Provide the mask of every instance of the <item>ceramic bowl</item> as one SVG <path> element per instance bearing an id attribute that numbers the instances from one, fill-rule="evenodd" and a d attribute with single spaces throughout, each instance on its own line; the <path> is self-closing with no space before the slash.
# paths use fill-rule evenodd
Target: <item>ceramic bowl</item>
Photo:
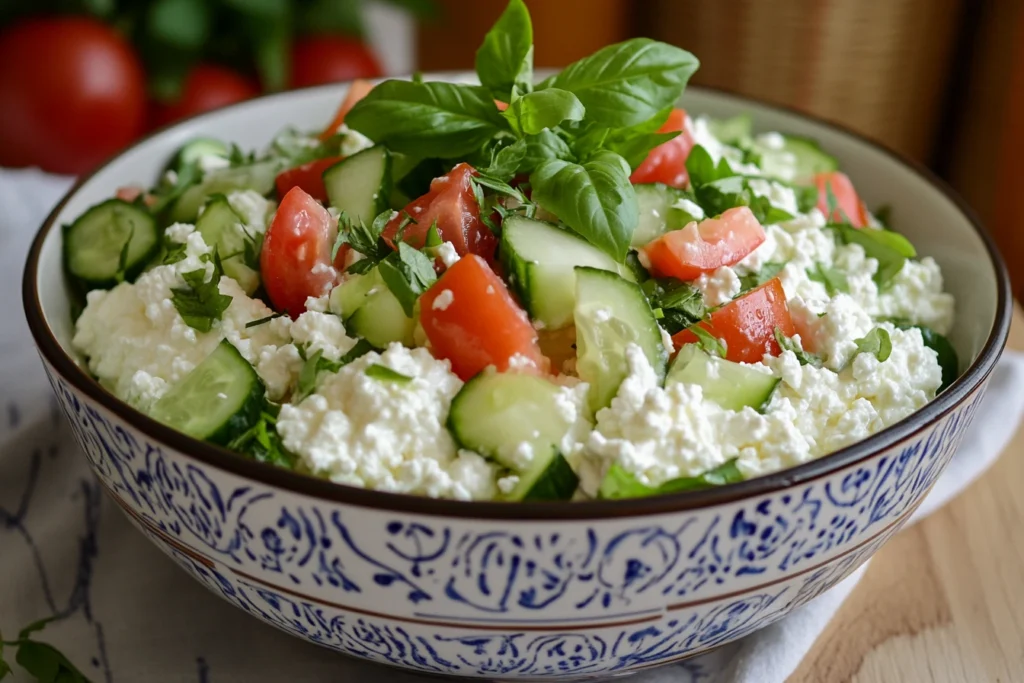
<path id="1" fill-rule="evenodd" d="M 24 281 L 25 311 L 55 393 L 97 478 L 137 527 L 192 576 L 227 601 L 290 634 L 352 656 L 432 674 L 511 679 L 580 678 L 630 672 L 687 658 L 765 627 L 834 585 L 872 555 L 905 523 L 953 455 L 977 408 L 1009 330 L 1010 299 L 1007 275 L 991 241 L 959 199 L 929 173 L 848 132 L 814 119 L 726 94 L 692 87 L 682 102 L 690 112 L 724 116 L 750 112 L 758 128 L 812 136 L 838 157 L 870 206 L 890 205 L 892 220 L 925 254 L 936 258 L 957 301 L 957 323 L 951 337 L 963 361 L 963 376 L 927 407 L 880 433 L 809 464 L 753 480 L 705 491 L 618 502 L 501 504 L 442 501 L 337 485 L 263 465 L 172 431 L 118 400 L 88 376 L 70 347 L 72 325 L 61 264 L 61 227 L 124 184 L 154 182 L 175 148 L 196 135 L 209 135 L 259 149 L 286 124 L 315 130 L 330 119 L 345 86 L 331 86 L 265 97 L 180 123 L 149 137 L 77 184 L 50 215 L 31 248 Z"/>

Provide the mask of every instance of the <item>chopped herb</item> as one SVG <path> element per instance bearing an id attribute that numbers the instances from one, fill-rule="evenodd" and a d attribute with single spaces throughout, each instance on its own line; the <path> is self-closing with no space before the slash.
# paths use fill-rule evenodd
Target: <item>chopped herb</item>
<path id="1" fill-rule="evenodd" d="M 630 250 L 625 259 L 625 264 L 630 270 L 638 283 L 645 283 L 650 279 L 650 275 L 646 269 L 643 266 L 636 251 Z"/>
<path id="2" fill-rule="evenodd" d="M 876 327 L 870 331 L 867 335 L 854 341 L 859 353 L 869 353 L 874 355 L 879 362 L 884 362 L 890 357 L 892 350 L 892 345 L 890 336 L 887 330 L 881 327 Z"/>
<path id="3" fill-rule="evenodd" d="M 825 188 L 826 198 L 826 204 L 828 212 L 827 220 L 831 222 L 834 221 L 844 225 L 852 225 L 851 219 L 846 214 L 839 205 L 838 201 L 832 189 L 832 182 L 828 181 Z"/>
<path id="4" fill-rule="evenodd" d="M 741 292 L 746 292 L 762 285 L 773 279 L 782 271 L 786 264 L 782 262 L 766 262 L 759 271 L 745 275 L 740 277 L 741 288 Z"/>
<path id="5" fill-rule="evenodd" d="M 398 372 L 386 366 L 379 364 L 372 364 L 365 369 L 366 376 L 379 380 L 402 383 L 409 383 L 413 378 Z"/>
<path id="6" fill-rule="evenodd" d="M 245 326 L 246 329 L 258 326 L 266 323 L 277 318 L 283 317 L 288 314 L 284 312 L 279 312 L 268 316 L 248 322 Z"/>
<path id="7" fill-rule="evenodd" d="M 805 269 L 809 279 L 823 284 L 828 295 L 832 297 L 839 293 L 849 293 L 849 285 L 846 275 L 840 271 L 825 265 L 818 261 L 813 267 Z"/>
<path id="8" fill-rule="evenodd" d="M 723 157 L 716 164 L 707 150 L 702 145 L 697 145 L 692 148 L 686 160 L 686 166 L 689 177 L 693 186 L 697 187 L 737 175 L 732 169 L 727 160 Z"/>
<path id="9" fill-rule="evenodd" d="M 716 355 L 722 358 L 726 357 L 728 348 L 726 341 L 716 337 L 699 324 L 696 324 L 686 328 L 697 337 L 699 346 L 706 352 L 711 355 Z"/>
<path id="10" fill-rule="evenodd" d="M 682 477 L 666 481 L 658 486 L 651 486 L 638 481 L 636 476 L 617 463 L 612 464 L 600 485 L 598 497 L 602 499 L 611 500 L 642 497 L 702 489 L 743 481 L 743 475 L 737 466 L 734 458 L 719 466 L 693 477 Z"/>
<path id="11" fill-rule="evenodd" d="M 533 204 L 520 190 L 497 178 L 481 174 L 475 176 L 471 176 L 471 181 L 475 186 L 488 189 L 497 194 L 511 197 L 523 205 Z"/>
<path id="12" fill-rule="evenodd" d="M 234 451 L 248 456 L 257 461 L 274 465 L 287 469 L 294 469 L 296 459 L 294 455 L 286 450 L 276 427 L 277 414 L 279 410 L 279 406 L 266 400 L 264 407 L 256 424 L 227 444 L 227 448 Z"/>
<path id="13" fill-rule="evenodd" d="M 209 332 L 215 320 L 219 320 L 232 301 L 232 297 L 219 293 L 219 282 L 223 272 L 219 258 L 215 253 L 213 258 L 214 268 L 210 280 L 206 282 L 206 268 L 200 268 L 180 275 L 187 285 L 171 289 L 173 304 L 185 322 L 192 328 L 202 332 Z"/>
<path id="14" fill-rule="evenodd" d="M 379 263 L 379 272 L 385 283 L 401 304 L 407 317 L 412 317 L 415 304 L 420 295 L 436 281 L 436 274 L 431 260 L 426 255 L 402 242 L 398 242 L 398 248 Z"/>
<path id="15" fill-rule="evenodd" d="M 292 402 L 297 404 L 315 391 L 318 377 L 323 372 L 336 372 L 341 368 L 373 350 L 373 346 L 364 339 L 359 339 L 355 345 L 345 354 L 336 361 L 324 358 L 320 349 L 309 355 L 306 346 L 296 344 L 296 348 L 304 362 L 299 374 L 295 395 L 293 397 Z"/>
<path id="16" fill-rule="evenodd" d="M 873 279 L 880 288 L 886 287 L 902 269 L 907 259 L 916 257 L 916 251 L 910 242 L 900 234 L 889 230 L 870 228 L 855 228 L 848 225 L 832 223 L 828 227 L 834 230 L 841 241 L 845 244 L 858 244 L 864 249 L 866 256 L 878 260 L 878 268 Z"/>
<path id="17" fill-rule="evenodd" d="M 816 367 L 821 367 L 823 363 L 822 359 L 818 356 L 812 353 L 805 351 L 797 340 L 793 338 L 786 337 L 780 328 L 776 327 L 774 331 L 774 335 L 776 340 L 783 352 L 788 351 L 793 352 L 801 365 L 810 365 Z"/>
<path id="18" fill-rule="evenodd" d="M 435 218 L 428 230 L 426 235 L 425 244 L 425 248 L 435 248 L 444 244 L 439 232 L 437 219 Z"/>
<path id="19" fill-rule="evenodd" d="M 339 231 L 332 249 L 332 262 L 343 244 L 349 244 L 353 249 L 364 256 L 345 270 L 351 273 L 364 273 L 371 269 L 390 254 L 392 250 L 381 237 L 382 232 L 395 213 L 390 210 L 385 210 L 375 217 L 370 226 L 366 226 L 362 221 L 354 222 L 343 211 L 339 217 Z"/>
<path id="20" fill-rule="evenodd" d="M 186 255 L 187 245 L 183 243 L 172 240 L 165 235 L 163 240 L 164 251 L 162 261 L 162 265 L 171 265 L 185 259 Z"/>
<path id="21" fill-rule="evenodd" d="M 649 278 L 641 286 L 653 309 L 661 309 L 663 316 L 661 324 L 670 334 L 674 334 L 702 320 L 706 311 L 700 290 L 687 283 L 669 278 L 657 279 Z"/>
<path id="22" fill-rule="evenodd" d="M 404 234 L 409 225 L 418 225 L 418 221 L 414 218 L 408 212 L 403 210 L 403 215 L 399 223 L 394 239 L 395 243 L 400 243 L 404 241 Z"/>

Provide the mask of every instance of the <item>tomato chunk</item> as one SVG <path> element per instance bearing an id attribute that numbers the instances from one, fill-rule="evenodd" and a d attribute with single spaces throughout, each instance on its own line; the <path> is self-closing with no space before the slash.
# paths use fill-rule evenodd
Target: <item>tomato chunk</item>
<path id="1" fill-rule="evenodd" d="M 686 166 L 686 160 L 694 144 L 692 135 L 686 126 L 686 113 L 684 109 L 677 108 L 672 110 L 667 121 L 660 127 L 659 132 L 670 132 L 681 131 L 677 137 L 654 148 L 632 174 L 630 180 L 634 183 L 652 183 L 659 182 L 678 188 L 684 188 L 689 182 Z"/>
<path id="2" fill-rule="evenodd" d="M 775 328 L 779 329 L 788 338 L 796 333 L 780 278 L 775 278 L 712 313 L 709 322 L 701 322 L 700 326 L 727 344 L 726 359 L 734 362 L 759 363 L 765 354 L 775 356 L 782 352 L 775 336 Z M 686 344 L 698 342 L 696 335 L 688 330 L 683 330 L 672 337 L 677 349 Z"/>
<path id="3" fill-rule="evenodd" d="M 339 156 L 333 156 L 315 160 L 283 171 L 277 175 L 275 182 L 278 196 L 283 197 L 294 187 L 299 187 L 315 199 L 324 202 L 328 201 L 322 173 L 344 158 Z"/>
<path id="4" fill-rule="evenodd" d="M 264 287 L 275 309 L 286 312 L 294 318 L 304 312 L 306 299 L 311 296 L 316 297 L 329 293 L 336 280 L 337 272 L 331 262 L 331 252 L 337 231 L 337 223 L 324 207 L 300 187 L 293 187 L 283 198 L 264 239 L 260 257 L 261 274 Z"/>
<path id="5" fill-rule="evenodd" d="M 449 360 L 455 373 L 465 381 L 492 365 L 499 371 L 508 370 L 512 356 L 519 355 L 534 364 L 525 371 L 547 372 L 549 363 L 539 349 L 537 334 L 524 311 L 515 301 L 498 275 L 479 257 L 470 255 L 453 264 L 420 298 L 420 321 L 435 357 Z"/>
<path id="6" fill-rule="evenodd" d="M 471 179 L 478 172 L 471 166 L 464 162 L 459 164 L 447 174 L 433 180 L 428 193 L 412 201 L 388 223 L 382 234 L 386 242 L 394 249 L 397 234 L 402 223 L 410 216 L 417 223 L 409 223 L 402 234 L 402 240 L 416 248 L 423 248 L 430 226 L 436 221 L 441 238 L 451 242 L 459 255 L 476 254 L 492 263 L 497 245 L 497 238 L 482 222 Z"/>
<path id="7" fill-rule="evenodd" d="M 693 280 L 705 273 L 709 273 L 723 266 L 731 266 L 744 258 L 766 240 L 765 231 L 748 207 L 736 207 L 726 211 L 719 217 L 690 223 L 680 230 L 669 232 L 641 248 L 651 264 L 651 271 L 657 277 L 672 277 L 682 280 Z"/>
<path id="8" fill-rule="evenodd" d="M 843 213 L 851 225 L 859 228 L 868 225 L 868 212 L 865 205 L 860 199 L 850 179 L 842 172 L 835 171 L 817 174 L 814 179 L 819 192 L 817 208 L 832 222 L 846 222 Z M 830 217 L 829 212 L 827 189 L 829 186 L 836 200 L 836 209 Z"/>
<path id="9" fill-rule="evenodd" d="M 374 85 L 370 81 L 359 79 L 353 81 L 350 85 L 346 95 L 330 124 L 319 135 L 319 140 L 326 140 L 336 133 L 340 127 L 344 122 L 345 117 L 350 110 L 373 89 Z"/>

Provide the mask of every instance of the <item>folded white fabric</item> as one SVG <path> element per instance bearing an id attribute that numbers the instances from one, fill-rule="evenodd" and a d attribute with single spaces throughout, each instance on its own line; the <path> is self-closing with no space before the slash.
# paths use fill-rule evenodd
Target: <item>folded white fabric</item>
<path id="1" fill-rule="evenodd" d="M 41 638 L 60 647 L 93 681 L 170 683 L 387 680 L 414 682 L 429 680 L 345 658 L 275 631 L 208 593 L 145 540 L 100 491 L 57 409 L 25 324 L 19 294 L 23 259 L 34 231 L 71 181 L 33 171 L 0 171 L 0 291 L 6 292 L 0 304 L 0 404 L 0 629 L 8 638 L 26 623 L 54 614 L 63 616 Z M 714 653 L 632 679 L 644 683 L 781 683 L 796 667 L 860 577 L 861 571 L 775 625 Z M 915 520 L 938 508 L 988 468 L 1012 436 L 1024 410 L 1024 355 L 1007 352 L 994 373 L 988 393 L 958 454 L 918 512 Z"/>

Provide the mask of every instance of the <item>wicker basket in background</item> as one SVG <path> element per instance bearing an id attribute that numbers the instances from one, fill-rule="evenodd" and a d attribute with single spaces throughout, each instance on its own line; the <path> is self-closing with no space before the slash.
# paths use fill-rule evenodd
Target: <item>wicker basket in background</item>
<path id="1" fill-rule="evenodd" d="M 692 82 L 718 87 L 806 111 L 849 126 L 913 158 L 927 162 L 941 112 L 962 0 L 649 0 L 642 33 L 688 48 L 703 63 Z"/>

